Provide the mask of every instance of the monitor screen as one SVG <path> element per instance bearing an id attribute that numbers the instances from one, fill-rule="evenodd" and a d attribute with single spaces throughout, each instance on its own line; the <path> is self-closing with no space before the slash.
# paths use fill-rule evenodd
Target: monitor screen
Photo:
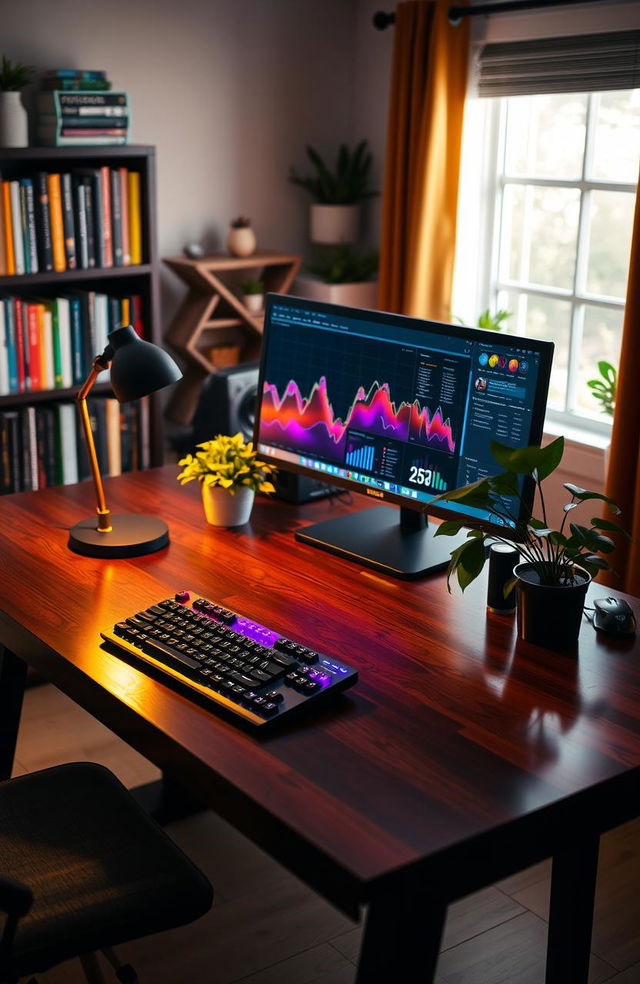
<path id="1" fill-rule="evenodd" d="M 489 452 L 492 439 L 514 447 L 537 443 L 541 440 L 553 344 L 534 339 L 270 294 L 266 308 L 255 436 L 260 455 L 283 467 L 386 501 L 451 519 L 463 510 L 458 504 L 441 502 L 429 509 L 430 501 L 443 491 L 456 488 L 501 470 Z M 464 506 L 464 514 L 494 526 L 497 517 Z M 518 513 L 518 500 L 508 504 Z M 527 498 L 534 491 L 525 487 Z"/>

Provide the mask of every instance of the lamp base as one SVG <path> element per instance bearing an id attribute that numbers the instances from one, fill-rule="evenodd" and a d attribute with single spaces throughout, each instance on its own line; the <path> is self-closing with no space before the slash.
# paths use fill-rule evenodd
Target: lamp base
<path id="1" fill-rule="evenodd" d="M 112 531 L 107 533 L 97 531 L 97 520 L 95 516 L 75 524 L 69 531 L 68 547 L 72 551 L 85 556 L 107 558 L 126 558 L 147 555 L 162 549 L 169 543 L 168 528 L 164 522 L 154 517 L 136 514 L 116 514 L 111 516 Z"/>

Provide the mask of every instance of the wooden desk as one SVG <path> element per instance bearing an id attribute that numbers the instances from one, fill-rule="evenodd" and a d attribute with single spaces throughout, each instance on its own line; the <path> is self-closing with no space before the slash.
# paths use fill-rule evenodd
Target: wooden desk
<path id="1" fill-rule="evenodd" d="M 171 545 L 162 552 L 136 560 L 104 561 L 76 556 L 66 549 L 67 527 L 93 509 L 90 484 L 0 498 L 0 552 L 2 559 L 0 718 L 4 775 L 9 768 L 23 677 L 21 657 L 170 775 L 177 777 L 228 820 L 355 919 L 363 902 L 369 905 L 358 984 L 431 979 L 447 903 L 548 856 L 554 857 L 547 982 L 586 982 L 599 834 L 640 814 L 640 644 L 607 643 L 584 621 L 578 660 L 525 646 L 516 650 L 513 621 L 485 616 L 485 581 L 448 596 L 443 574 L 417 583 L 396 582 L 294 541 L 295 527 L 349 508 L 327 499 L 298 509 L 275 501 L 259 501 L 250 525 L 235 532 L 206 526 L 196 486 L 178 487 L 174 466 L 105 480 L 108 503 L 115 513 L 134 508 L 160 514 L 170 523 Z M 360 683 L 319 714 L 261 740 L 244 733 L 101 649 L 100 629 L 186 586 L 293 637 L 348 660 L 360 670 Z"/>

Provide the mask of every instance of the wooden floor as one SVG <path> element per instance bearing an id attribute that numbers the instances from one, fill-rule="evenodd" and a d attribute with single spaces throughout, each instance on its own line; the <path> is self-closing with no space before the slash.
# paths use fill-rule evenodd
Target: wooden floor
<path id="1" fill-rule="evenodd" d="M 123 955 L 135 965 L 143 984 L 353 984 L 361 930 L 213 814 L 206 812 L 168 827 L 170 834 L 209 876 L 217 893 L 212 912 L 194 925 L 121 948 Z M 542 984 L 544 973 L 549 867 L 546 862 L 463 900 L 450 908 L 438 970 L 438 984 Z M 129 786 L 157 778 L 157 770 L 54 688 L 46 684 L 27 691 L 17 755 L 16 774 L 67 761 L 92 760 L 108 766 Z M 634 821 L 606 836 L 602 842 L 590 978 L 591 983 L 640 984 L 640 822 Z M 79 984 L 84 980 L 75 961 L 39 977 L 44 984 Z"/>

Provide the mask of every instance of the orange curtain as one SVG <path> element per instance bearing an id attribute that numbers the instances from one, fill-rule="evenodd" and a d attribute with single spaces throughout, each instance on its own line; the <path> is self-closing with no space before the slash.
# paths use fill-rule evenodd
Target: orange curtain
<path id="1" fill-rule="evenodd" d="M 618 538 L 618 547 L 608 558 L 618 577 L 609 572 L 600 576 L 599 580 L 636 596 L 640 596 L 640 388 L 638 384 L 638 369 L 640 365 L 640 193 L 636 199 L 635 215 L 618 380 L 606 489 L 606 494 L 615 500 L 622 511 L 619 519 L 604 511 L 603 516 L 616 519 L 632 536 L 631 543 Z"/>
<path id="2" fill-rule="evenodd" d="M 395 31 L 383 196 L 379 302 L 381 309 L 439 320 L 449 320 L 455 244 L 456 216 L 464 104 L 467 84 L 469 37 L 467 17 L 456 28 L 448 22 L 449 0 L 408 0 L 397 5 L 395 15 Z"/>

